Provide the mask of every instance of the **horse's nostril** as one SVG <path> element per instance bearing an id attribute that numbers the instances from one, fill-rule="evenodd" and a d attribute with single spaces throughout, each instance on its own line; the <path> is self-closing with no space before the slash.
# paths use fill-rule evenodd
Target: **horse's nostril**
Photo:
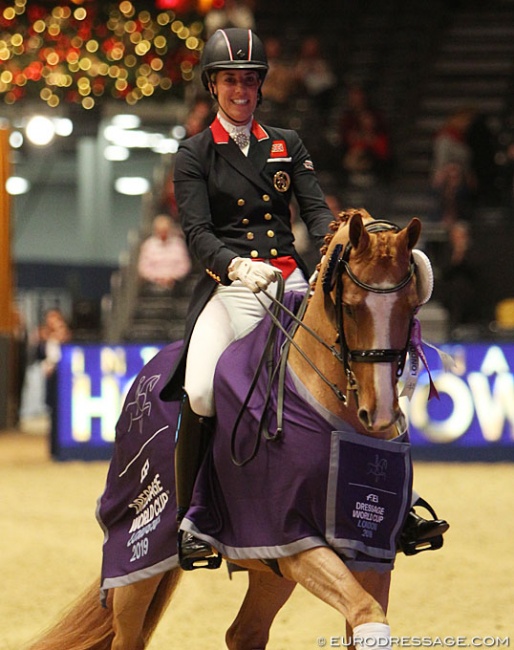
<path id="1" fill-rule="evenodd" d="M 369 413 L 368 413 L 367 409 L 361 407 L 358 411 L 358 416 L 361 422 L 368 428 L 370 425 Z"/>
<path id="2" fill-rule="evenodd" d="M 389 417 L 380 418 L 375 411 L 370 411 L 363 407 L 358 409 L 357 415 L 360 421 L 367 430 L 371 432 L 378 432 L 387 429 L 396 423 L 401 414 L 401 410 L 399 408 L 394 410 Z"/>

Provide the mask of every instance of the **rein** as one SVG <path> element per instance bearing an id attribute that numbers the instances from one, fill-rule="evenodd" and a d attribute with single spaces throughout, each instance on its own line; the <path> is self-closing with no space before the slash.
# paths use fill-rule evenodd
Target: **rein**
<path id="1" fill-rule="evenodd" d="M 260 444 L 261 432 L 266 440 L 277 440 L 283 431 L 283 412 L 287 361 L 291 344 L 343 404 L 347 405 L 347 396 L 340 388 L 321 372 L 314 362 L 294 340 L 294 336 L 299 327 L 303 327 L 315 340 L 334 355 L 344 368 L 347 379 L 347 389 L 353 392 L 358 406 L 357 384 L 349 362 L 382 363 L 398 362 L 397 377 L 401 376 L 406 361 L 413 322 L 412 317 L 406 343 L 403 349 L 376 349 L 352 350 L 348 347 L 344 331 L 343 308 L 343 276 L 345 272 L 352 282 L 364 290 L 379 294 L 395 293 L 408 285 L 415 273 L 415 262 L 411 259 L 407 274 L 400 282 L 393 286 L 384 288 L 371 285 L 359 279 L 350 268 L 349 261 L 352 246 L 349 241 L 340 257 L 341 246 L 338 247 L 336 260 L 328 262 L 328 273 L 335 277 L 336 298 L 333 302 L 337 327 L 337 339 L 340 350 L 328 343 L 302 320 L 307 308 L 310 292 L 306 292 L 297 314 L 288 309 L 282 302 L 284 291 L 284 280 L 281 274 L 277 274 L 277 298 L 265 290 L 261 291 L 273 305 L 271 309 L 255 294 L 257 299 L 272 321 L 265 348 L 253 377 L 248 393 L 241 407 L 233 427 L 231 437 L 231 455 L 233 463 L 239 466 L 244 466 L 256 456 Z M 240 460 L 236 453 L 235 446 L 237 430 L 244 412 L 250 400 L 265 362 L 268 368 L 268 381 L 262 416 L 259 425 L 254 446 L 249 456 Z M 267 421 L 272 389 L 278 372 L 277 414 L 277 427 L 275 433 L 270 433 Z M 370 233 L 391 230 L 397 232 L 401 229 L 390 221 L 378 220 L 364 226 Z M 280 354 L 279 362 L 273 369 L 273 349 L 279 329 L 285 337 Z M 290 330 L 286 329 L 277 317 L 280 310 L 292 319 Z M 327 295 L 334 289 L 332 283 L 328 291 L 324 277 L 322 286 Z"/>
<path id="2" fill-rule="evenodd" d="M 341 401 L 345 402 L 346 398 L 342 391 L 323 374 L 316 365 L 293 339 L 298 327 L 302 327 L 337 358 L 341 363 L 342 360 L 334 346 L 330 346 L 313 330 L 308 326 L 304 324 L 302 320 L 308 305 L 309 291 L 307 291 L 296 314 L 287 308 L 282 302 L 284 290 L 284 278 L 277 273 L 278 288 L 276 297 L 265 290 L 261 291 L 273 304 L 272 310 L 255 294 L 256 298 L 271 319 L 273 325 L 270 330 L 265 348 L 253 377 L 251 385 L 234 424 L 231 435 L 231 458 L 233 463 L 238 466 L 244 466 L 256 456 L 260 444 L 261 432 L 266 440 L 275 440 L 279 438 L 282 432 L 284 399 L 285 391 L 285 379 L 289 350 L 292 345 Z M 265 362 L 268 368 L 268 379 L 265 399 L 254 446 L 249 456 L 243 459 L 238 459 L 235 448 L 236 434 L 242 417 L 252 395 Z M 277 427 L 275 433 L 271 434 L 267 423 L 268 413 L 268 407 L 271 397 L 272 388 L 278 373 L 277 416 Z M 273 349 L 279 329 L 285 337 L 280 354 L 279 362 L 273 370 Z M 277 314 L 281 310 L 293 320 L 290 330 L 286 329 L 280 321 Z"/>
<path id="3" fill-rule="evenodd" d="M 260 443 L 260 437 L 263 419 L 261 417 L 261 422 L 251 454 L 246 458 L 239 460 L 235 451 L 236 434 L 242 417 L 246 409 L 257 384 L 259 378 L 264 364 L 266 362 L 269 370 L 272 364 L 274 344 L 276 340 L 277 331 L 277 327 L 271 327 L 266 342 L 265 347 L 253 376 L 248 392 L 235 420 L 231 435 L 231 458 L 233 463 L 240 467 L 245 465 L 256 456 Z M 282 275 L 277 273 L 277 283 L 278 281 L 277 294 L 278 298 L 273 297 L 273 308 L 269 309 L 266 305 L 263 305 L 266 311 L 271 318 L 274 324 L 279 323 L 277 315 L 280 308 L 286 309 L 282 303 L 284 292 L 284 281 Z M 270 385 L 275 375 L 275 372 L 269 374 L 268 390 L 263 412 L 263 418 L 267 407 L 271 393 L 271 389 Z"/>

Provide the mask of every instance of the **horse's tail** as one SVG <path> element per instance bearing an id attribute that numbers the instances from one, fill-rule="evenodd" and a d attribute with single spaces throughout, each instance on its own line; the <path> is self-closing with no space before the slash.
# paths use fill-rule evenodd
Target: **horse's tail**
<path id="1" fill-rule="evenodd" d="M 58 648 L 73 650 L 109 650 L 113 639 L 112 614 L 112 608 L 101 606 L 99 595 L 99 580 L 95 580 L 63 613 L 62 618 L 51 627 L 38 639 L 28 646 L 27 650 L 54 650 Z"/>
<path id="2" fill-rule="evenodd" d="M 58 649 L 75 650 L 110 650 L 114 636 L 112 600 L 113 590 L 108 591 L 107 606 L 103 608 L 99 596 L 99 581 L 95 580 L 64 612 L 61 619 L 28 646 L 25 650 L 54 650 Z M 164 574 L 148 609 L 144 624 L 142 635 L 146 645 L 153 634 L 161 617 L 169 603 L 180 578 L 181 572 L 178 568 Z"/>

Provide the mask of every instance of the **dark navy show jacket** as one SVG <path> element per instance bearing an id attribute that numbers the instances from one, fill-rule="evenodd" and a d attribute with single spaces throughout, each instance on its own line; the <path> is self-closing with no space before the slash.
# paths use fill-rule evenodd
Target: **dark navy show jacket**
<path id="1" fill-rule="evenodd" d="M 218 283 L 230 285 L 227 272 L 230 261 L 236 256 L 270 260 L 290 255 L 306 275 L 307 271 L 295 248 L 292 230 L 290 204 L 294 196 L 298 205 L 298 211 L 316 245 L 320 247 L 333 219 L 318 182 L 308 151 L 295 131 L 265 126 L 253 122 L 249 152 L 246 157 L 216 118 L 209 128 L 183 142 L 176 155 L 174 177 L 175 195 L 183 229 L 190 252 L 205 271 L 194 290 L 187 318 L 184 351 L 161 394 L 164 399 L 175 399 L 181 396 L 187 345 L 195 322 Z"/>

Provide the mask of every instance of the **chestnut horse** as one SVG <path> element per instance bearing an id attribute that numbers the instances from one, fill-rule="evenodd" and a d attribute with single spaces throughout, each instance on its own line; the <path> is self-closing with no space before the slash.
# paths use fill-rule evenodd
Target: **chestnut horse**
<path id="1" fill-rule="evenodd" d="M 215 432 L 209 461 L 203 463 L 191 509 L 181 526 L 206 540 L 229 562 L 248 570 L 249 587 L 237 617 L 225 635 L 229 650 L 264 649 L 273 619 L 298 583 L 340 613 L 349 635 L 356 628 L 363 648 L 389 633 L 386 616 L 391 575 L 399 534 L 410 506 L 411 484 L 409 445 L 398 397 L 397 382 L 404 366 L 415 312 L 429 297 L 413 253 L 422 226 L 415 217 L 403 230 L 386 221 L 375 220 L 364 210 L 350 210 L 340 214 L 325 242 L 322 261 L 310 296 L 279 349 L 288 348 L 283 423 L 278 421 L 279 389 L 268 404 L 277 431 L 263 436 L 261 428 L 249 443 L 232 437 L 225 429 L 236 421 L 235 413 Z M 182 574 L 175 555 L 153 571 L 137 571 L 125 578 L 102 582 L 108 598 L 101 607 L 96 582 L 58 624 L 31 646 L 31 650 L 140 650 L 145 648 Z M 209 494 L 215 484 L 228 500 L 235 490 L 240 501 L 259 499 L 246 522 L 239 526 L 243 540 L 233 533 L 232 518 L 238 516 L 237 506 Z M 293 383 L 300 398 L 301 432 L 290 434 L 286 412 Z M 294 464 L 294 478 L 280 486 L 280 469 L 269 480 L 262 475 L 265 466 L 275 464 L 275 469 Z M 174 498 L 172 452 L 167 466 L 169 499 Z M 321 443 L 323 463 L 301 447 Z M 399 482 L 392 490 L 378 489 L 387 473 Z M 310 422 L 311 414 L 321 414 L 328 435 Z M 213 523 L 206 512 L 221 510 L 229 514 Z M 343 527 L 341 509 L 350 517 L 350 528 Z M 384 518 L 390 521 L 379 542 L 372 539 L 380 536 Z M 265 491 L 276 481 L 279 497 Z M 261 533 L 268 519 L 273 522 L 273 530 Z M 227 378 L 230 400 L 237 391 Z M 301 506 L 281 503 L 294 500 L 300 495 Z M 348 466 L 353 473 L 351 480 L 342 477 Z M 223 385 L 223 369 L 217 373 L 216 381 Z M 231 358 L 227 363 L 230 370 L 239 367 Z M 363 473 L 354 468 L 362 457 Z M 388 494 L 396 493 L 396 501 L 387 502 Z M 351 487 L 362 492 L 347 497 Z M 288 522 L 277 520 L 283 510 Z M 157 409 L 157 392 L 150 405 Z M 288 484 L 295 493 L 291 496 L 286 494 Z M 174 548 L 176 533 L 168 546 Z M 203 493 L 202 482 L 209 484 Z"/>

